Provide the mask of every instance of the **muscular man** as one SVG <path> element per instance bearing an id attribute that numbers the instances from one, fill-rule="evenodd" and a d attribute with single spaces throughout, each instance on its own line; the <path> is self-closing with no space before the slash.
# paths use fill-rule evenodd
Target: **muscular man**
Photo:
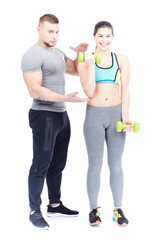
<path id="1" fill-rule="evenodd" d="M 61 193 L 60 189 L 61 185 L 62 172 L 66 163 L 68 146 L 70 138 L 70 124 L 65 105 L 65 102 L 83 102 L 88 100 L 77 97 L 77 92 L 72 93 L 65 95 L 65 82 L 64 73 L 67 73 L 77 75 L 77 58 L 74 62 L 66 56 L 62 51 L 57 48 L 54 48 L 58 40 L 59 26 L 59 21 L 55 15 L 47 14 L 40 18 L 38 27 L 37 29 L 39 36 L 38 42 L 31 47 L 22 57 L 21 67 L 23 72 L 23 76 L 29 92 L 33 99 L 33 103 L 29 113 L 29 122 L 33 135 L 33 159 L 29 174 L 28 182 L 29 188 L 29 201 L 31 210 L 29 218 L 33 225 L 40 228 L 48 229 L 50 227 L 43 217 L 40 209 L 41 201 L 41 195 L 45 178 L 48 187 L 49 205 L 48 204 L 47 214 L 51 216 L 57 213 L 68 215 L 78 215 L 78 211 L 74 211 L 67 208 L 61 203 Z M 78 53 L 86 51 L 88 44 L 80 44 L 75 48 L 71 48 Z"/>

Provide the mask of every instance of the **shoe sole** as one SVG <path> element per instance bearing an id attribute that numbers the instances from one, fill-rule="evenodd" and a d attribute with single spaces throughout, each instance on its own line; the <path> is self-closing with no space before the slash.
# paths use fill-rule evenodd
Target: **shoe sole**
<path id="1" fill-rule="evenodd" d="M 129 225 L 125 223 L 123 224 L 119 224 L 113 220 L 113 222 L 117 224 L 117 226 L 122 227 L 127 227 Z"/>
<path id="2" fill-rule="evenodd" d="M 62 216 L 67 217 L 76 217 L 80 215 L 78 214 L 74 215 L 70 215 L 58 213 L 47 213 L 47 215 L 46 213 L 47 217 L 64 217 Z"/>
<path id="3" fill-rule="evenodd" d="M 90 226 L 95 226 L 101 224 L 101 222 L 99 220 L 93 223 L 90 223 Z"/>
<path id="4" fill-rule="evenodd" d="M 118 223 L 116 224 L 120 227 L 127 227 L 129 225 L 124 223 L 125 224 L 118 224 Z"/>
<path id="5" fill-rule="evenodd" d="M 30 220 L 29 223 L 33 228 L 41 231 L 45 231 L 50 229 L 51 228 L 47 226 L 43 228 L 35 226 Z"/>

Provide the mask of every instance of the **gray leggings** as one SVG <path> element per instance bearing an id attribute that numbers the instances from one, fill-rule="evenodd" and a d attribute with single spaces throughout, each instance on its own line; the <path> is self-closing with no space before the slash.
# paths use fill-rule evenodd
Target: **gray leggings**
<path id="1" fill-rule="evenodd" d="M 88 195 L 90 203 L 90 208 L 92 209 L 97 208 L 97 202 L 100 186 L 100 176 L 102 165 L 103 159 L 104 141 L 106 140 L 108 156 L 108 163 L 110 171 L 110 184 L 112 192 L 115 207 L 119 207 L 122 205 L 123 183 L 123 174 L 121 162 L 122 162 L 122 156 L 124 148 L 126 134 L 125 132 L 117 133 L 116 130 L 116 125 L 117 121 L 121 121 L 121 104 L 111 107 L 96 107 L 87 105 L 86 116 L 84 124 L 84 134 L 88 155 L 89 165 L 87 177 L 87 187 Z"/>

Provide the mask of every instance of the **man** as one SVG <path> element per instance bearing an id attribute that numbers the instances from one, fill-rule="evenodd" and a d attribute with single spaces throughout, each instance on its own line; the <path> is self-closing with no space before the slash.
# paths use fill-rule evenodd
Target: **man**
<path id="1" fill-rule="evenodd" d="M 49 203 L 47 210 L 47 214 L 51 216 L 57 213 L 76 216 L 79 212 L 68 209 L 64 206 L 60 200 L 61 194 L 60 190 L 62 173 L 66 163 L 68 147 L 70 136 L 70 125 L 64 102 L 83 102 L 88 100 L 76 96 L 78 92 L 76 92 L 65 95 L 65 85 L 64 72 L 67 73 L 77 75 L 77 59 L 74 61 L 68 59 L 64 53 L 58 49 L 53 47 L 57 44 L 59 29 L 59 21 L 55 15 L 47 14 L 40 18 L 39 25 L 37 29 L 39 36 L 38 42 L 34 45 L 23 55 L 21 65 L 24 79 L 30 94 L 33 99 L 33 103 L 29 113 L 29 122 L 33 135 L 33 161 L 30 169 L 28 181 L 29 189 L 29 199 L 31 211 L 30 214 L 30 220 L 34 226 L 41 228 L 47 229 L 50 227 L 43 217 L 40 209 L 41 201 L 41 197 L 44 181 L 46 179 L 48 189 Z M 77 52 L 85 52 L 87 48 L 88 44 L 79 44 L 76 48 L 70 47 Z"/>

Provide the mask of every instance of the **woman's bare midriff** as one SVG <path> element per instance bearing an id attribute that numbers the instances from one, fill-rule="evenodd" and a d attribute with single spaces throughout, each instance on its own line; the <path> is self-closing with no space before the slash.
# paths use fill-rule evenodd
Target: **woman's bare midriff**
<path id="1" fill-rule="evenodd" d="M 121 98 L 119 94 L 119 86 L 115 85 L 116 84 L 106 83 L 99 83 L 101 84 L 96 84 L 96 87 L 93 95 L 92 98 L 89 99 L 88 104 L 89 105 L 95 106 L 98 107 L 108 107 L 115 106 L 121 104 Z"/>

